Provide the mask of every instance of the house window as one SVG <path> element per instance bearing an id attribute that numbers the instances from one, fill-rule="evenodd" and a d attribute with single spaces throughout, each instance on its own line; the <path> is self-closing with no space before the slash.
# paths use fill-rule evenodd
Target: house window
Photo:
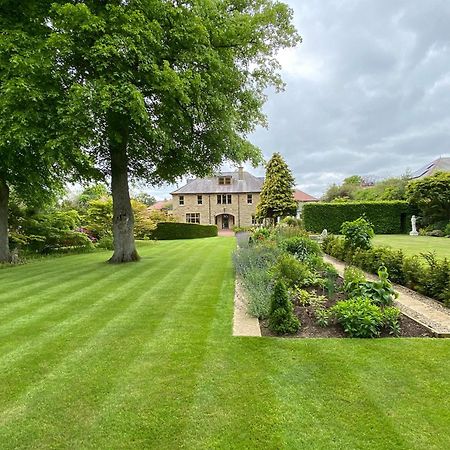
<path id="1" fill-rule="evenodd" d="M 200 213 L 187 213 L 186 216 L 186 223 L 195 223 L 200 224 Z"/>
<path id="2" fill-rule="evenodd" d="M 258 225 L 258 222 L 255 215 L 252 215 L 251 217 L 252 225 Z"/>
<path id="3" fill-rule="evenodd" d="M 197 203 L 198 205 L 202 205 L 202 195 L 197 195 Z"/>
<path id="4" fill-rule="evenodd" d="M 232 195 L 230 194 L 220 194 L 218 195 L 217 196 L 217 204 L 231 204 L 232 202 Z"/>
<path id="5" fill-rule="evenodd" d="M 253 198 L 252 194 L 247 194 L 247 204 L 252 204 L 253 202 Z"/>
<path id="6" fill-rule="evenodd" d="M 231 177 L 219 177 L 218 180 L 219 185 L 230 185 L 231 183 Z"/>
<path id="7" fill-rule="evenodd" d="M 179 205 L 182 206 L 184 205 L 184 197 L 185 196 L 181 195 L 179 197 Z"/>

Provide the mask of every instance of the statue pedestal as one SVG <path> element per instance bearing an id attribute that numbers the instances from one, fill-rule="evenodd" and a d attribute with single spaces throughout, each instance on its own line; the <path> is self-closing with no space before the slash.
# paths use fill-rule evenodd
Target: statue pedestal
<path id="1" fill-rule="evenodd" d="M 410 234 L 410 236 L 417 236 L 420 234 L 416 231 L 412 231 L 408 234 Z"/>

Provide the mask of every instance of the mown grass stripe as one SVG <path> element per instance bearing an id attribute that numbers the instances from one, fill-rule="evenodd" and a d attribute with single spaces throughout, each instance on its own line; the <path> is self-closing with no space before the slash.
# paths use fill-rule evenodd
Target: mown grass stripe
<path id="1" fill-rule="evenodd" d="M 105 352 L 104 348 L 98 344 L 105 339 L 111 338 L 111 336 L 106 333 L 106 330 L 113 327 L 114 323 L 119 322 L 128 314 L 133 311 L 146 300 L 145 296 L 148 296 L 148 291 L 146 290 L 134 300 L 134 302 L 126 307 L 119 315 L 115 315 L 110 321 L 97 332 L 93 338 L 89 339 L 74 355 L 75 359 L 82 359 L 86 357 L 86 353 L 93 350 L 97 350 L 101 349 L 100 352 Z M 176 266 L 170 270 L 162 277 L 160 282 L 156 283 L 150 290 L 157 289 L 162 280 L 169 278 L 172 272 L 182 272 L 182 268 Z M 71 360 L 72 353 L 65 357 L 53 372 L 57 372 L 60 371 L 61 366 L 66 366 Z M 31 398 L 31 392 L 35 391 L 36 387 L 24 394 L 26 398 Z M 146 285 L 147 281 L 145 278 L 140 281 L 142 286 Z M 128 291 L 128 286 L 123 286 L 121 290 Z M 17 409 L 13 407 L 9 412 L 17 412 Z M 131 318 L 135 318 L 138 311 L 137 310 Z M 39 385 L 40 386 L 44 385 L 42 380 Z M 134 292 L 138 291 L 135 284 L 135 288 Z M 136 280 L 130 280 L 130 283 L 134 282 Z M 161 306 L 164 311 L 164 305 L 161 305 Z M 152 310 L 151 315 L 155 314 Z M 51 377 L 48 374 L 46 378 Z M 93 342 L 95 339 L 95 345 Z"/>

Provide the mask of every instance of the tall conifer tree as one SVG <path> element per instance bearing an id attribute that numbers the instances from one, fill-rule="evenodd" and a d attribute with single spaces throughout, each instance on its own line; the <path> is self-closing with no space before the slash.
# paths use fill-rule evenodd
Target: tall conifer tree
<path id="1" fill-rule="evenodd" d="M 296 216 L 297 205 L 293 195 L 293 190 L 295 183 L 294 178 L 288 166 L 279 153 L 275 153 L 266 165 L 266 175 L 261 194 L 260 202 L 257 206 L 257 215 L 259 219 L 269 219 L 273 222 L 279 217 Z"/>

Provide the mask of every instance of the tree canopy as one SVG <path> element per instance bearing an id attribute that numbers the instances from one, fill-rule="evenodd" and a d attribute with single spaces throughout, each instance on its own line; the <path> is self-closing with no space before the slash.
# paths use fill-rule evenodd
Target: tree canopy
<path id="1" fill-rule="evenodd" d="M 48 18 L 49 36 L 46 44 L 53 53 L 53 70 L 64 87 L 63 103 L 59 109 L 61 122 L 67 131 L 60 141 L 69 147 L 80 146 L 95 159 L 105 176 L 111 177 L 114 206 L 113 230 L 116 243 L 112 263 L 137 259 L 132 230 L 134 221 L 129 198 L 128 177 L 144 178 L 152 183 L 175 180 L 186 173 L 202 176 L 217 168 L 224 160 L 240 162 L 245 160 L 260 161 L 260 151 L 245 138 L 257 124 L 265 125 L 265 118 L 261 110 L 265 97 L 264 91 L 269 85 L 279 89 L 283 87 L 275 54 L 279 49 L 295 45 L 299 39 L 292 24 L 292 11 L 282 3 L 269 0 L 231 0 L 195 1 L 187 3 L 156 0 L 62 2 L 51 7 Z"/>
<path id="2" fill-rule="evenodd" d="M 68 175 L 81 174 L 86 175 L 90 166 L 89 158 L 75 145 L 69 147 L 60 145 L 60 125 L 56 115 L 65 90 L 54 70 L 54 62 L 46 41 L 51 31 L 45 23 L 52 1 L 35 2 L 26 0 L 21 2 L 3 1 L 0 6 L 0 26 L 1 30 L 0 49 L 0 262 L 9 261 L 8 228 L 8 207 L 10 191 L 14 189 L 15 195 L 30 202 L 40 203 L 52 195 L 55 190 L 62 189 L 65 180 Z"/>
<path id="3" fill-rule="evenodd" d="M 295 216 L 297 211 L 297 204 L 293 196 L 293 191 L 295 184 L 294 178 L 288 166 L 279 153 L 275 153 L 266 165 L 266 174 L 260 197 L 260 201 L 257 206 L 257 217 L 260 219 L 269 219 L 273 220 L 279 217 Z"/>
<path id="4" fill-rule="evenodd" d="M 422 221 L 424 225 L 436 224 L 442 221 L 442 228 L 450 222 L 450 172 L 438 172 L 431 176 L 425 178 L 410 182 L 407 191 L 408 201 L 420 209 L 422 217 Z"/>

